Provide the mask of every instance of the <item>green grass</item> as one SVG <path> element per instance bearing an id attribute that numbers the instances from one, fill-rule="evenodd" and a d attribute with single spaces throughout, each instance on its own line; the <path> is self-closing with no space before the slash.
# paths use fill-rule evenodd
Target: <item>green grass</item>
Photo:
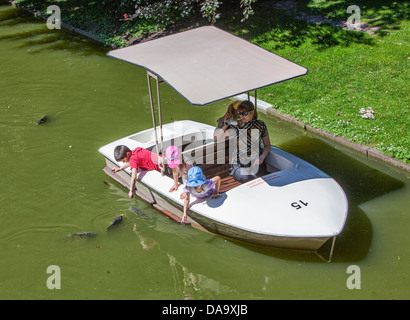
<path id="1" fill-rule="evenodd" d="M 375 148 L 405 163 L 410 163 L 409 118 L 409 104 L 410 24 L 408 20 L 391 19 L 382 22 L 388 8 L 380 5 L 381 15 L 377 15 L 378 8 L 367 8 L 372 14 L 372 18 L 380 28 L 380 32 L 373 36 L 361 32 L 345 30 L 326 24 L 313 25 L 293 19 L 265 6 L 263 10 L 255 9 L 256 14 L 247 25 L 240 26 L 229 24 L 230 31 L 309 69 L 306 76 L 259 90 L 258 98 L 270 103 L 281 112 L 291 115 L 307 124 L 347 138 L 352 141 Z M 340 3 L 345 1 L 309 1 L 317 6 L 323 4 L 319 11 L 325 15 L 330 3 Z M 375 111 L 375 119 L 363 119 L 358 110 L 369 107 Z M 397 3 L 390 9 L 394 15 L 398 9 Z M 408 13 L 400 12 L 401 16 L 408 17 Z M 403 4 L 402 10 L 407 11 L 407 5 Z"/>
<path id="2" fill-rule="evenodd" d="M 409 91 L 410 37 L 409 6 L 407 2 L 376 0 L 334 1 L 314 0 L 301 0 L 291 16 L 272 8 L 272 1 L 259 0 L 254 6 L 255 14 L 244 23 L 239 22 L 242 17 L 239 9 L 230 15 L 225 13 L 216 25 L 303 66 L 310 70 L 306 76 L 259 90 L 258 97 L 272 104 L 275 108 L 317 128 L 345 137 L 352 141 L 373 147 L 405 163 L 410 163 L 409 118 Z M 61 8 L 63 21 L 90 32 L 116 45 L 124 45 L 128 39 L 145 35 L 160 30 L 157 26 L 149 22 L 123 21 L 119 11 L 111 12 L 103 11 L 98 1 L 64 0 L 59 1 L 19 0 L 25 5 L 32 6 L 45 13 L 47 5 L 56 4 Z M 311 15 L 321 15 L 335 21 L 346 20 L 350 15 L 345 11 L 349 5 L 357 5 L 361 12 L 361 20 L 373 27 L 379 28 L 375 36 L 361 32 L 345 30 L 328 24 L 309 24 L 294 18 L 301 11 Z M 375 112 L 375 120 L 361 118 L 359 109 L 372 107 Z M 184 26 L 204 24 L 204 20 L 192 22 L 186 22 Z M 173 26 L 175 31 L 183 26 Z"/>

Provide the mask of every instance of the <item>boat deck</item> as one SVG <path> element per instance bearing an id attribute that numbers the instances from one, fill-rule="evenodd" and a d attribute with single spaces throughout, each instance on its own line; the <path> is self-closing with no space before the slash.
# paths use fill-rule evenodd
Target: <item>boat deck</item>
<path id="1" fill-rule="evenodd" d="M 221 179 L 220 193 L 226 192 L 242 184 L 238 181 L 234 180 L 229 171 L 230 167 L 230 154 L 232 147 L 228 139 L 226 141 L 204 145 L 201 150 L 189 151 L 189 150 L 183 153 L 197 166 L 201 168 L 206 179 L 210 179 L 218 175 Z"/>
<path id="2" fill-rule="evenodd" d="M 231 161 L 232 151 L 232 141 L 227 140 L 219 142 L 206 144 L 204 140 L 204 145 L 190 150 L 186 150 L 184 144 L 182 148 L 184 156 L 190 159 L 194 165 L 201 168 L 206 179 L 210 179 L 218 175 L 221 179 L 220 193 L 226 192 L 242 184 L 242 183 L 235 180 L 230 174 Z M 271 164 L 266 168 L 268 173 L 281 170 Z M 169 169 L 164 173 L 168 176 L 172 178 L 172 170 Z"/>
<path id="3" fill-rule="evenodd" d="M 210 179 L 218 175 L 221 179 L 220 193 L 226 192 L 242 184 L 242 183 L 237 181 L 229 174 L 230 164 L 215 164 L 207 165 L 195 164 L 202 168 L 205 179 Z M 172 171 L 170 170 L 164 174 L 172 178 Z"/>
<path id="4" fill-rule="evenodd" d="M 228 176 L 226 177 L 221 179 L 220 193 L 226 192 L 242 184 L 234 179 L 232 176 Z"/>

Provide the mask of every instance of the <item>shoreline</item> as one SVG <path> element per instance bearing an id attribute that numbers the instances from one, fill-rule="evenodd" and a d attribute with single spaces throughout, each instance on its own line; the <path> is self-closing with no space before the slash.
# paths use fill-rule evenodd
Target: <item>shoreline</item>
<path id="1" fill-rule="evenodd" d="M 281 113 L 270 104 L 261 100 L 257 99 L 257 108 L 265 114 L 297 125 L 305 130 L 319 135 L 327 139 L 340 144 L 348 148 L 359 152 L 365 155 L 369 159 L 376 159 L 407 172 L 410 172 L 410 164 L 406 164 L 398 159 L 389 156 L 378 150 L 368 146 L 350 141 L 350 140 L 341 136 L 338 136 L 330 132 L 320 129 L 315 128 L 310 125 L 299 120 L 288 114 Z M 107 44 L 103 39 L 88 32 L 63 22 L 61 22 L 61 27 L 74 33 L 79 34 L 93 40 L 110 48 L 116 48 L 115 44 Z M 49 17 L 32 8 L 28 8 L 12 0 L 3 0 L 13 7 L 21 9 L 31 14 L 46 21 Z M 230 99 L 243 100 L 248 99 L 246 94 L 242 94 Z M 254 97 L 249 97 L 251 101 L 255 102 Z"/>
<path id="2" fill-rule="evenodd" d="M 101 38 L 92 34 L 91 33 L 68 24 L 61 21 L 60 23 L 62 28 L 84 36 L 104 45 L 109 47 L 114 48 L 115 46 L 108 44 Z M 49 17 L 39 12 L 35 9 L 33 9 L 23 6 L 23 5 L 12 0 L 4 0 L 4 2 L 9 3 L 12 7 L 21 9 L 33 15 L 34 17 L 44 19 L 42 20 L 47 20 L 48 18 Z"/>
<path id="3" fill-rule="evenodd" d="M 257 99 L 257 109 L 268 115 L 296 125 L 308 131 L 340 144 L 348 148 L 359 152 L 365 155 L 369 159 L 373 158 L 384 162 L 390 165 L 408 172 L 410 172 L 410 165 L 389 156 L 378 150 L 368 146 L 353 142 L 345 138 L 326 131 L 322 129 L 315 128 L 310 125 L 299 120 L 290 115 L 280 112 L 268 103 L 261 100 Z M 243 100 L 247 99 L 246 93 L 232 98 Z M 254 97 L 250 97 L 250 100 L 255 103 Z"/>

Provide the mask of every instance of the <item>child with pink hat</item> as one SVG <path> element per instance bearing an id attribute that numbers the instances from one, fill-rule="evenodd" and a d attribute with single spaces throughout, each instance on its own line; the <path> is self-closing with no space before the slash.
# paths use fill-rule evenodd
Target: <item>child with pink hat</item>
<path id="1" fill-rule="evenodd" d="M 178 190 L 179 185 L 178 180 L 180 175 L 183 185 L 188 181 L 188 177 L 187 173 L 189 169 L 193 166 L 188 159 L 184 159 L 179 148 L 177 146 L 171 145 L 166 150 L 165 155 L 169 168 L 171 168 L 173 173 L 174 184 L 168 192 L 172 192 Z"/>

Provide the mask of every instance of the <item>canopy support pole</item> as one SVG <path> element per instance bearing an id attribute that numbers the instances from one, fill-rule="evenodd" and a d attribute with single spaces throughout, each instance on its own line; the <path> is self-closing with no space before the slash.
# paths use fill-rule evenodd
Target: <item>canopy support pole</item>
<path id="1" fill-rule="evenodd" d="M 162 120 L 162 116 L 160 98 L 160 91 L 159 86 L 160 82 L 158 76 L 155 75 L 148 71 L 147 72 L 148 87 L 149 91 L 150 101 L 154 132 L 155 136 L 157 155 L 158 163 L 161 169 L 161 174 L 164 175 L 165 171 L 163 160 L 164 155 L 163 148 L 163 139 Z M 151 78 L 153 78 L 156 80 L 157 96 L 158 111 L 159 115 L 160 134 L 161 144 L 159 149 L 158 142 L 158 137 L 156 127 L 156 122 L 154 105 L 153 98 L 151 83 Z M 162 157 L 158 154 L 160 150 Z"/>
<path id="2" fill-rule="evenodd" d="M 254 92 L 254 102 L 255 112 L 257 109 L 257 89 L 255 89 Z M 250 91 L 247 92 L 247 97 L 248 101 L 251 101 Z"/>
<path id="3" fill-rule="evenodd" d="M 254 102 L 255 110 L 256 112 L 257 108 L 257 91 L 255 88 L 254 92 L 255 104 Z"/>
<path id="4" fill-rule="evenodd" d="M 331 250 L 330 251 L 329 262 L 331 262 L 333 254 L 335 244 L 336 236 L 334 236 L 332 242 Z"/>
<path id="5" fill-rule="evenodd" d="M 323 260 L 328 263 L 330 263 L 332 260 L 332 258 L 334 250 L 336 238 L 336 237 L 335 235 L 332 239 L 332 243 L 329 255 L 329 258 L 327 260 L 320 254 L 316 251 L 316 254 Z"/>

